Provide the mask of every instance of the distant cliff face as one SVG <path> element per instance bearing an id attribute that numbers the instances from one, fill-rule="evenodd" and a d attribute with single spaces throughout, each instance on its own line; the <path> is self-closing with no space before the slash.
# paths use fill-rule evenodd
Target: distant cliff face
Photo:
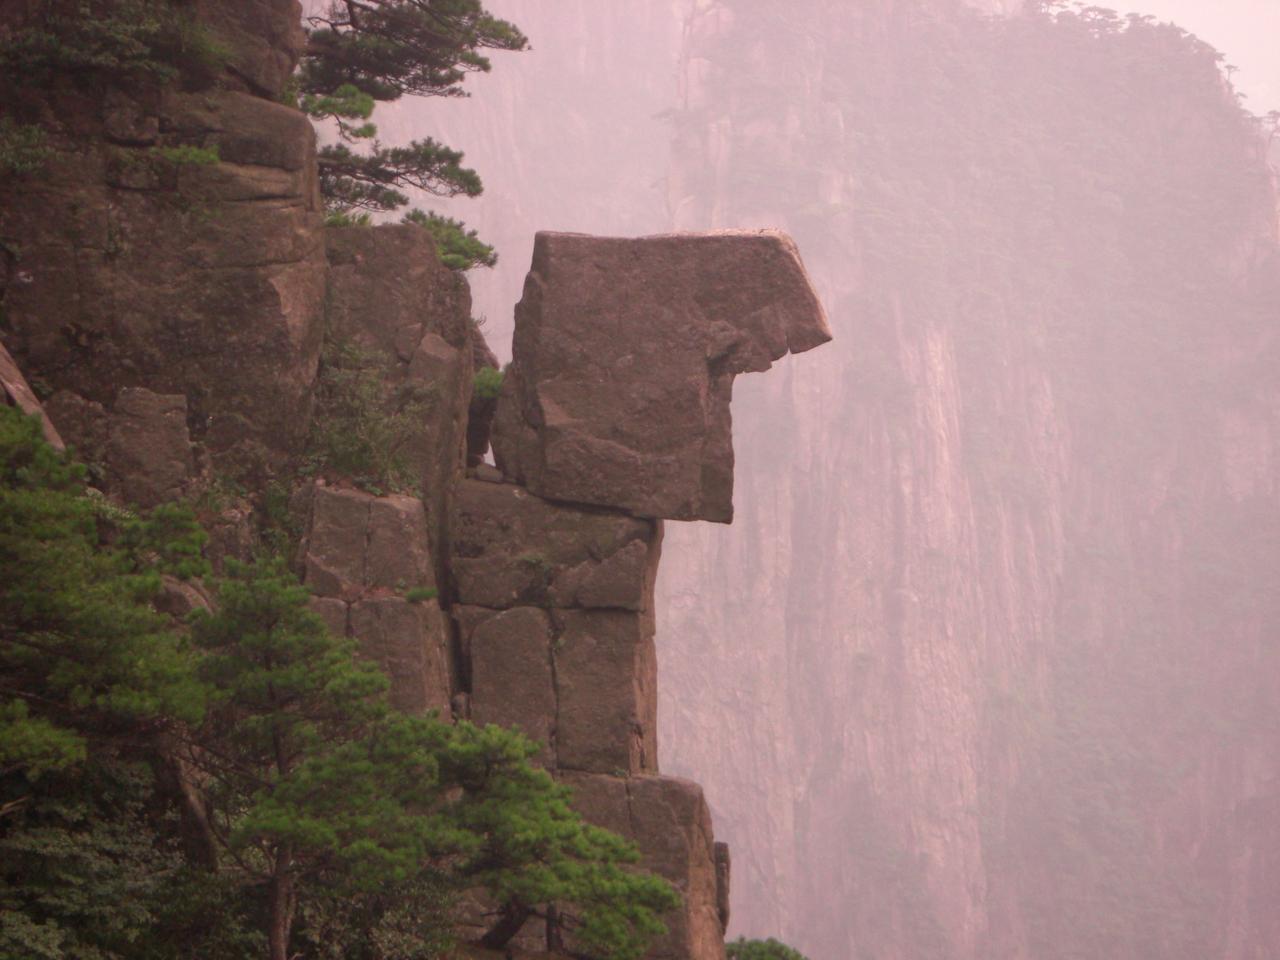
<path id="1" fill-rule="evenodd" d="M 700 769 L 735 858 L 735 918 L 749 932 L 782 934 L 813 957 L 1251 957 L 1275 952 L 1276 832 L 1277 596 L 1280 556 L 1276 318 L 1280 300 L 1272 187 L 1256 136 L 1221 84 L 1211 52 L 1171 29 L 1034 13 L 995 23 L 942 4 L 793 5 L 783 17 L 772 4 L 732 0 L 707 5 L 690 20 L 670 189 L 678 227 L 784 225 L 794 232 L 832 316 L 837 345 L 791 377 L 740 386 L 735 421 L 738 457 L 737 526 L 727 531 L 673 527 L 662 579 L 663 736 L 671 769 Z"/>

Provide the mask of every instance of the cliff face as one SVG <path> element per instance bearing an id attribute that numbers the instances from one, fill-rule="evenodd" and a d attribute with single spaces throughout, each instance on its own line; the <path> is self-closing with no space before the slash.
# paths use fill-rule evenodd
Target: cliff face
<path id="1" fill-rule="evenodd" d="M 996 23 L 938 4 L 865 5 L 859 18 L 813 2 L 778 13 L 765 3 L 711 3 L 690 18 L 671 187 L 678 227 L 785 225 L 796 234 L 832 317 L 838 346 L 803 371 L 738 391 L 739 517 L 733 530 L 672 529 L 663 579 L 664 736 L 673 769 L 702 769 L 724 833 L 735 847 L 735 915 L 748 932 L 779 933 L 814 957 L 1249 956 L 1274 950 L 1276 932 L 1267 910 L 1279 849 L 1265 810 L 1275 810 L 1277 478 L 1275 198 L 1257 137 L 1220 82 L 1211 53 L 1173 29 L 1031 14 Z"/>
<path id="2" fill-rule="evenodd" d="M 263 551 L 284 555 L 310 590 L 312 611 L 390 674 L 390 701 L 402 710 L 514 726 L 543 743 L 540 763 L 573 789 L 581 815 L 634 841 L 646 868 L 669 880 L 682 899 L 648 956 L 673 960 L 722 959 L 729 893 L 728 861 L 697 783 L 658 775 L 654 586 L 665 518 L 728 520 L 732 512 L 733 455 L 728 404 L 735 376 L 827 342 L 831 333 L 791 240 L 775 232 L 624 239 L 541 233 L 517 317 L 515 360 L 489 418 L 472 418 L 473 370 L 492 356 L 479 332 L 465 279 L 442 265 L 428 233 L 416 226 L 323 227 L 311 125 L 299 111 L 275 101 L 301 49 L 292 0 L 246 0 L 192 8 L 228 56 L 216 75 L 161 86 L 138 78 L 118 87 L 67 76 L 15 89 L 13 113 L 50 131 L 47 166 L 0 188 L 0 230 L 5 270 L 0 291 L 0 400 L 43 415 L 49 440 L 72 445 L 103 492 L 125 506 L 147 509 L 175 499 L 191 503 L 210 532 L 209 560 L 249 562 Z M 576 949 L 574 927 L 548 908 L 544 920 L 525 920 L 511 949 L 557 956 Z M 477 938 L 493 925 L 493 906 L 467 890 L 461 923 Z M 175 586 L 168 601 L 185 610 L 211 602 L 200 586 Z M 491 418 L 501 471 L 478 463 L 487 448 Z M 23 9 L 0 24 L 21 30 Z"/>

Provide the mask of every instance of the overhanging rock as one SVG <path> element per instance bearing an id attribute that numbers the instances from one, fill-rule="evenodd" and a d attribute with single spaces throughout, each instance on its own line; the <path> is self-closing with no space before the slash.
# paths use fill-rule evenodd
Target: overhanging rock
<path id="1" fill-rule="evenodd" d="M 537 234 L 532 265 L 517 312 L 512 365 L 502 391 L 492 441 L 501 470 L 542 498 L 620 508 L 645 517 L 728 522 L 732 517 L 733 455 L 729 406 L 735 374 L 765 370 L 788 352 L 799 353 L 831 340 L 824 313 L 791 240 L 783 233 L 767 231 L 736 231 L 623 239 L 548 232 Z"/>

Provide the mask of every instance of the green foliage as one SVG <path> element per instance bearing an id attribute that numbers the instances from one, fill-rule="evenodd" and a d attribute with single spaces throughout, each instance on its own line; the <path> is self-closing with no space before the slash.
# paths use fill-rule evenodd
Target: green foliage
<path id="1" fill-rule="evenodd" d="M 405 594 L 405 599 L 411 603 L 419 603 L 428 601 L 437 598 L 438 592 L 436 588 L 424 587 L 416 587 L 408 590 Z"/>
<path id="2" fill-rule="evenodd" d="M 171 164 L 178 166 L 205 166 L 217 164 L 220 160 L 219 151 L 216 145 L 208 148 L 191 145 L 180 145 L 178 146 L 161 146 L 152 148 L 153 155 Z"/>
<path id="3" fill-rule="evenodd" d="M 336 2 L 309 17 L 308 50 L 299 75 L 300 107 L 313 118 L 334 123 L 340 140 L 318 151 L 321 191 L 331 212 L 346 216 L 352 211 L 389 212 L 408 205 L 410 189 L 442 197 L 477 196 L 483 189 L 477 172 L 462 165 L 463 154 L 427 137 L 402 146 L 385 146 L 376 140 L 377 128 L 370 120 L 376 102 L 396 100 L 402 96 L 463 96 L 462 82 L 469 73 L 491 69 L 485 50 L 524 50 L 529 41 L 513 24 L 490 15 L 479 0 L 370 0 L 357 6 Z M 496 264 L 496 253 L 457 220 L 413 210 L 405 219 L 431 230 L 444 264 L 457 271 Z"/>
<path id="4" fill-rule="evenodd" d="M 334 119 L 339 125 L 339 129 L 351 138 L 368 138 L 377 131 L 367 125 L 351 126 L 349 120 L 368 120 L 372 115 L 375 105 L 374 97 L 364 93 L 351 83 L 344 83 L 332 92 L 327 94 L 311 93 L 299 95 L 298 106 L 311 117 Z"/>
<path id="5" fill-rule="evenodd" d="M 410 201 L 403 190 L 413 188 L 438 196 L 478 196 L 482 191 L 482 184 L 475 171 L 460 165 L 464 155 L 427 138 L 401 147 L 386 147 L 375 141 L 364 152 L 355 152 L 345 142 L 322 147 L 318 153 L 321 191 L 330 206 L 342 210 L 359 209 L 377 212 L 398 209 Z"/>
<path id="6" fill-rule="evenodd" d="M 40 125 L 16 123 L 11 117 L 0 117 L 0 173 L 12 176 L 29 175 L 39 170 L 49 157 L 50 151 L 46 144 L 46 133 Z"/>
<path id="7" fill-rule="evenodd" d="M 415 491 L 419 482 L 412 445 L 421 440 L 423 423 L 429 410 L 429 395 L 418 385 L 395 385 L 389 359 L 350 341 L 328 343 L 322 361 L 310 453 L 313 464 L 320 469 L 351 480 L 370 490 Z"/>
<path id="8" fill-rule="evenodd" d="M 186 509 L 170 504 L 142 518 L 87 495 L 83 472 L 44 442 L 37 419 L 0 407 L 0 782 L 0 956 L 65 960 L 171 960 L 176 955 L 228 960 L 253 956 L 399 960 L 442 955 L 455 922 L 455 901 L 467 890 L 484 889 L 507 917 L 526 918 L 555 904 L 562 927 L 601 958 L 637 958 L 677 897 L 663 881 L 631 870 L 638 853 L 619 837 L 585 825 L 570 807 L 568 790 L 531 764 L 538 747 L 512 731 L 397 713 L 386 703 L 387 675 L 357 654 L 355 640 L 331 635 L 308 607 L 309 593 L 279 559 L 228 567 L 213 610 L 195 612 L 185 632 L 152 609 L 162 572 L 180 576 L 207 572 L 200 555 L 201 537 Z M 490 935 L 499 945 L 518 930 L 500 925 Z M 408 590 L 409 600 L 425 600 L 433 591 Z"/>
<path id="9" fill-rule="evenodd" d="M 372 219 L 370 214 L 366 212 L 356 213 L 332 209 L 326 212 L 324 223 L 328 227 L 366 227 L 372 225 Z"/>
<path id="10" fill-rule="evenodd" d="M 475 374 L 473 384 L 473 394 L 482 399 L 492 400 L 499 396 L 504 379 L 504 372 L 493 367 L 486 366 L 480 368 Z"/>
<path id="11" fill-rule="evenodd" d="M 170 0 L 39 0 L 22 23 L 22 28 L 0 37 L 0 75 L 21 86 L 47 85 L 54 76 L 72 76 L 88 81 L 106 78 L 119 81 L 144 80 L 168 82 L 180 79 L 197 86 L 210 83 L 225 64 L 228 54 L 204 29 L 193 23 L 188 12 L 177 8 Z"/>
<path id="12" fill-rule="evenodd" d="M 179 852 L 159 834 L 146 806 L 155 800 L 152 772 L 145 764 L 99 755 L 76 772 L 50 775 L 28 789 L 5 822 L 0 837 L 0 956 L 61 960 L 133 958 L 138 944 L 159 921 L 171 891 L 169 885 L 182 866 Z"/>
<path id="13" fill-rule="evenodd" d="M 192 636 L 208 654 L 200 675 L 213 688 L 213 707 L 193 757 L 207 779 L 215 820 L 228 826 L 214 832 L 246 883 L 268 889 L 274 956 L 287 956 L 296 902 L 314 937 L 345 918 L 359 927 L 426 943 L 442 936 L 443 902 L 407 913 L 397 896 L 403 888 L 428 899 L 481 886 L 502 904 L 529 905 L 561 900 L 572 906 L 577 936 L 606 955 L 624 960 L 638 956 L 647 940 L 663 928 L 656 915 L 675 904 L 674 894 L 662 881 L 622 869 L 637 858 L 634 848 L 612 834 L 584 825 L 568 804 L 568 791 L 530 763 L 538 748 L 513 731 L 395 713 L 381 696 L 387 685 L 385 674 L 355 657 L 354 641 L 331 636 L 305 606 L 307 594 L 279 563 L 231 568 L 231 577 L 219 585 L 219 609 L 196 618 Z"/>
<path id="14" fill-rule="evenodd" d="M 0 564 L 4 585 L 0 604 L 0 764 L 15 766 L 33 778 L 84 759 L 87 735 L 129 731 L 168 718 L 193 719 L 200 715 L 202 696 L 189 671 L 183 643 L 149 604 L 159 591 L 161 572 L 190 575 L 204 569 L 199 554 L 203 538 L 189 512 L 177 507 L 162 508 L 145 519 L 113 516 L 85 491 L 83 468 L 71 464 L 44 441 L 38 420 L 10 407 L 0 407 Z"/>
<path id="15" fill-rule="evenodd" d="M 181 723 L 199 720 L 205 691 L 193 675 L 187 646 L 168 619 L 151 609 L 163 573 L 185 576 L 205 572 L 200 553 L 203 538 L 187 511 L 170 505 L 144 518 L 110 507 L 84 487 L 85 472 L 45 443 L 38 419 L 0 405 L 0 697 L 0 956 L 109 960 L 133 955 L 133 945 L 156 920 L 168 890 L 163 888 L 176 860 L 159 837 L 152 813 L 153 784 L 149 768 L 127 755 Z"/>
<path id="16" fill-rule="evenodd" d="M 497 255 L 494 248 L 482 242 L 474 230 L 468 230 L 461 221 L 414 209 L 404 215 L 402 222 L 420 226 L 429 231 L 432 235 L 442 262 L 451 269 L 466 270 L 476 266 L 493 267 L 497 262 Z"/>
<path id="17" fill-rule="evenodd" d="M 751 940 L 741 937 L 725 946 L 728 960 L 807 960 L 802 954 L 773 938 L 762 940 L 755 939 Z"/>
<path id="18" fill-rule="evenodd" d="M 309 17 L 308 53 L 301 72 L 303 89 L 309 94 L 325 95 L 349 83 L 380 101 L 394 100 L 405 94 L 420 96 L 462 96 L 461 84 L 468 73 L 489 71 L 491 62 L 481 51 L 491 49 L 524 50 L 529 42 L 513 24 L 490 16 L 479 0 L 369 0 L 357 7 L 343 3 L 331 3 L 325 12 Z"/>

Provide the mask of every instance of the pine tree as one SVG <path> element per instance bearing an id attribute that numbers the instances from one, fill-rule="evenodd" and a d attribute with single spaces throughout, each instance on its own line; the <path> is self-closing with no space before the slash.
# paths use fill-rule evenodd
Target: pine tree
<path id="1" fill-rule="evenodd" d="M 405 191 L 412 188 L 441 197 L 478 195 L 483 188 L 477 172 L 462 165 L 463 154 L 427 137 L 404 146 L 386 146 L 377 139 L 377 127 L 369 121 L 376 102 L 392 101 L 404 96 L 465 96 L 462 84 L 469 73 L 489 71 L 491 64 L 484 50 L 525 50 L 528 39 L 512 24 L 489 15 L 479 0 L 334 0 L 325 11 L 308 17 L 308 44 L 300 76 L 301 106 L 311 117 L 332 121 L 339 142 L 322 147 L 319 153 L 321 188 L 331 211 L 350 218 L 353 212 L 379 213 L 400 209 L 411 201 Z M 454 221 L 426 214 L 411 221 L 428 227 L 437 241 L 451 245 L 442 251 L 448 265 L 456 269 L 494 264 L 494 253 Z"/>
<path id="2" fill-rule="evenodd" d="M 530 762 L 538 748 L 513 731 L 397 713 L 385 703 L 386 675 L 356 655 L 352 640 L 332 636 L 305 605 L 307 593 L 279 562 L 236 568 L 218 589 L 218 609 L 195 620 L 192 635 L 207 657 L 200 674 L 213 690 L 209 720 L 193 737 L 190 760 L 207 777 L 213 840 L 223 854 L 221 868 L 266 891 L 270 953 L 273 960 L 291 957 L 297 918 L 329 928 L 329 937 L 354 939 L 333 914 L 342 905 L 357 905 L 347 919 L 371 928 L 411 897 L 420 900 L 412 918 L 399 913 L 399 939 L 426 944 L 441 936 L 452 895 L 483 888 L 503 909 L 485 942 L 501 946 L 546 904 L 564 902 L 581 941 L 618 960 L 639 956 L 648 940 L 663 929 L 658 916 L 677 901 L 665 881 L 622 869 L 638 857 L 633 847 L 605 831 L 585 825 L 570 806 L 568 792 Z"/>
<path id="3" fill-rule="evenodd" d="M 143 519 L 109 505 L 85 485 L 86 472 L 44 441 L 39 419 L 0 405 L 0 957 L 117 959 L 135 955 L 136 945 L 156 923 L 180 857 L 165 841 L 147 809 L 155 800 L 154 763 L 160 738 L 175 725 L 200 720 L 205 691 L 192 672 L 189 650 L 171 620 L 152 608 L 164 573 L 188 575 L 204 571 L 199 555 L 202 538 L 187 510 L 166 507 Z"/>

